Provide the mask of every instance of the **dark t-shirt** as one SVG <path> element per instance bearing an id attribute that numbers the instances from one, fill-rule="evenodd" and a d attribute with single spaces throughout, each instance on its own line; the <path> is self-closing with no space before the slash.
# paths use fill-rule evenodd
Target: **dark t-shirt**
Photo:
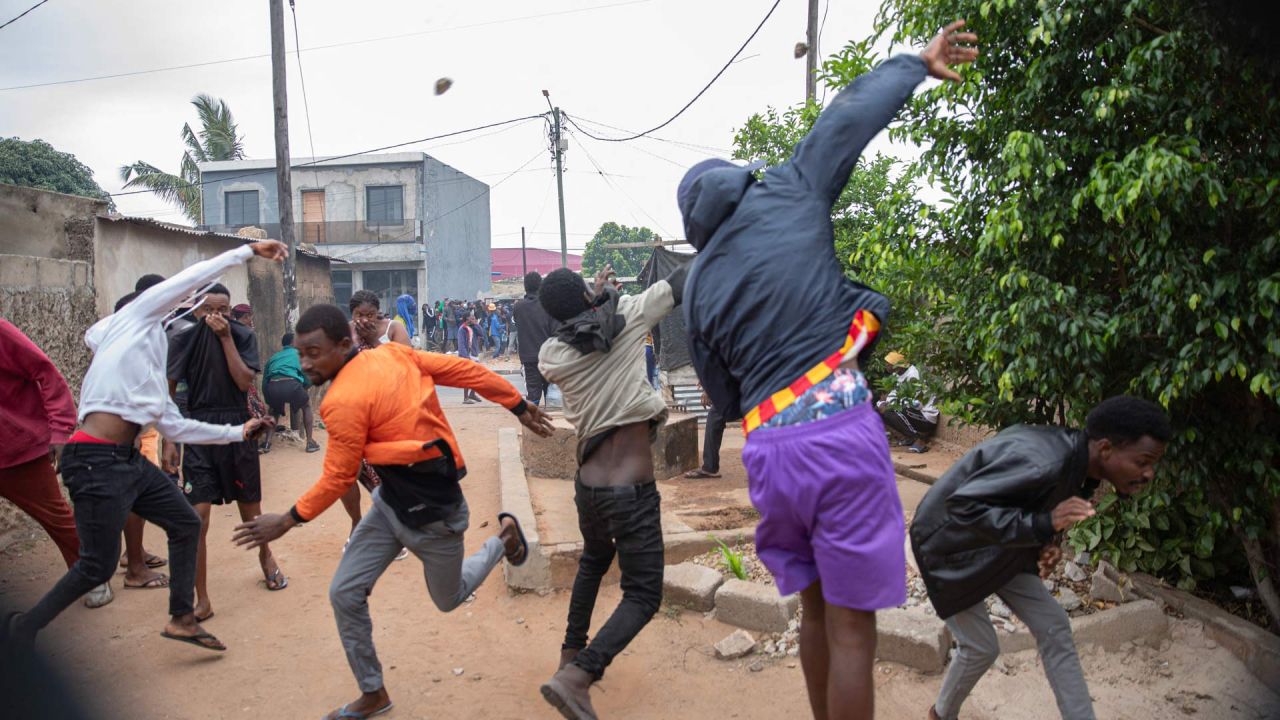
<path id="1" fill-rule="evenodd" d="M 201 412 L 217 411 L 224 412 L 243 411 L 247 419 L 248 407 L 248 394 L 237 386 L 230 372 L 220 339 L 204 322 L 199 322 L 191 328 L 175 336 L 170 342 L 168 362 L 168 378 L 177 381 L 187 381 L 187 409 L 193 416 Z M 233 319 L 229 323 L 234 341 L 241 358 L 250 369 L 257 372 L 261 369 L 259 349 L 256 337 L 252 330 Z"/>

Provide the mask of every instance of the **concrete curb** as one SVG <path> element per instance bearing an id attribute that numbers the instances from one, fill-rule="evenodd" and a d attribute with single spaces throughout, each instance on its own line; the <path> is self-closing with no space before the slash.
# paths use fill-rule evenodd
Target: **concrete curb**
<path id="1" fill-rule="evenodd" d="M 918 469 L 909 467 L 904 463 L 894 461 L 894 465 L 895 473 L 901 476 L 927 484 L 932 485 L 939 479 Z"/>
<path id="2" fill-rule="evenodd" d="M 1149 600 L 1140 600 L 1097 613 L 1071 619 L 1071 625 L 1073 637 L 1077 646 L 1092 645 L 1113 651 L 1127 641 L 1140 641 L 1152 647 L 1158 647 L 1169 635 L 1168 620 L 1160 606 Z M 1011 653 L 1037 649 L 1036 640 L 1026 628 L 1021 628 L 1013 634 L 998 633 L 1001 653 Z"/>
<path id="3" fill-rule="evenodd" d="M 1183 591 L 1168 586 L 1154 577 L 1141 573 L 1129 574 L 1136 592 L 1162 605 L 1170 606 L 1187 617 L 1200 621 L 1207 636 L 1234 654 L 1258 680 L 1270 687 L 1280 687 L 1280 638 L 1208 602 Z"/>
<path id="4" fill-rule="evenodd" d="M 536 591 L 549 589 L 550 564 L 541 544 L 535 515 L 519 454 L 519 440 L 515 428 L 503 428 L 498 430 L 498 449 L 500 488 L 500 501 L 503 511 L 513 514 L 519 521 L 528 543 L 528 557 L 523 565 L 516 567 L 504 560 L 503 564 L 505 581 L 510 589 L 521 591 Z"/>

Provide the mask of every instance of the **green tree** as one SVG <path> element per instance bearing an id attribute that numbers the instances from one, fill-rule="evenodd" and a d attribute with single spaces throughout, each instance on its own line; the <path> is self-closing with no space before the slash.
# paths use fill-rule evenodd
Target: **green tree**
<path id="1" fill-rule="evenodd" d="M 16 137 L 0 139 L 0 183 L 29 187 L 110 201 L 109 195 L 94 181 L 91 170 L 70 153 L 60 152 L 43 140 L 24 141 Z"/>
<path id="2" fill-rule="evenodd" d="M 1188 587 L 1218 588 L 1247 571 L 1276 626 L 1280 628 L 1280 599 L 1273 579 L 1280 563 L 1280 345 L 1276 311 L 1280 301 L 1280 133 L 1280 102 L 1274 63 L 1234 42 L 1235 29 L 1225 26 L 1199 0 L 970 0 L 885 0 L 878 28 L 898 43 L 921 45 L 949 20 L 964 16 L 982 39 L 982 56 L 959 83 L 923 90 L 909 104 L 895 135 L 926 147 L 917 169 L 935 179 L 953 200 L 928 214 L 932 251 L 945 258 L 938 281 L 946 290 L 933 312 L 942 320 L 934 337 L 916 348 L 951 385 L 949 409 L 970 421 L 998 427 L 1021 421 L 1080 424 L 1089 407 L 1108 395 L 1125 392 L 1155 398 L 1168 408 L 1178 430 L 1154 488 L 1129 502 L 1105 501 L 1103 513 L 1075 529 L 1071 540 L 1132 570 L 1150 571 Z"/>
<path id="3" fill-rule="evenodd" d="M 178 206 L 192 223 L 202 223 L 202 197 L 199 182 L 200 174 L 197 164 L 203 162 L 242 159 L 244 155 L 243 140 L 227 103 L 206 94 L 199 94 L 192 101 L 200 121 L 201 130 L 197 133 L 185 122 L 180 135 L 185 146 L 177 175 L 168 173 L 145 161 L 139 161 L 120 167 L 120 175 L 125 187 L 151 190 L 159 197 Z"/>
<path id="4" fill-rule="evenodd" d="M 642 247 L 634 249 L 605 249 L 605 244 L 622 243 L 651 243 L 657 238 L 651 229 L 644 227 L 630 227 L 612 222 L 608 222 L 603 224 L 594 236 L 585 246 L 583 257 L 583 275 L 589 278 L 601 269 L 606 263 L 611 264 L 618 277 L 635 277 L 640 274 L 652 253 L 652 247 Z"/>

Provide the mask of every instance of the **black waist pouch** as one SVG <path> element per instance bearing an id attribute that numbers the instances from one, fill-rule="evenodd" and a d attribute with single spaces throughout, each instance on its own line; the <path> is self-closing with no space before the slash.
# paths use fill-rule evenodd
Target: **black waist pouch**
<path id="1" fill-rule="evenodd" d="M 438 457 L 409 465 L 379 465 L 373 466 L 380 480 L 381 498 L 395 513 L 398 520 L 409 528 L 418 528 L 449 517 L 464 500 L 459 483 L 466 470 L 457 468 L 451 447 L 442 439 L 424 445 L 424 451 L 435 447 L 442 454 Z"/>

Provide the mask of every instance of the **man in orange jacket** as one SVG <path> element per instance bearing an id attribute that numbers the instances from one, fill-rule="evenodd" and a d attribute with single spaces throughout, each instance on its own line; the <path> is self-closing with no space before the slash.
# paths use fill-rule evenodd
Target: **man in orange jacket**
<path id="1" fill-rule="evenodd" d="M 470 360 L 420 351 L 393 342 L 357 354 L 344 313 L 333 305 L 315 305 L 303 313 L 297 324 L 294 345 L 299 350 L 302 371 L 314 386 L 333 381 L 319 409 L 329 434 L 322 476 L 286 514 L 263 515 L 238 526 L 233 540 L 250 549 L 273 541 L 295 526 L 314 519 L 347 491 L 355 480 L 363 457 L 375 468 L 383 483 L 373 492 L 373 504 L 352 535 L 330 587 L 330 597 L 346 655 L 363 695 L 330 714 L 328 718 L 367 718 L 392 708 L 373 643 L 367 598 L 375 583 L 404 546 L 423 561 L 429 594 L 439 609 L 447 613 L 463 603 L 505 556 L 513 565 L 523 564 L 529 551 L 517 520 L 508 513 L 499 514 L 500 534 L 488 539 L 479 552 L 463 559 L 463 533 L 469 524 L 469 512 L 458 481 L 466 474 L 465 464 L 436 392 L 436 384 L 472 389 L 489 400 L 510 409 L 527 429 L 545 437 L 551 434 L 550 419 L 499 375 Z"/>

